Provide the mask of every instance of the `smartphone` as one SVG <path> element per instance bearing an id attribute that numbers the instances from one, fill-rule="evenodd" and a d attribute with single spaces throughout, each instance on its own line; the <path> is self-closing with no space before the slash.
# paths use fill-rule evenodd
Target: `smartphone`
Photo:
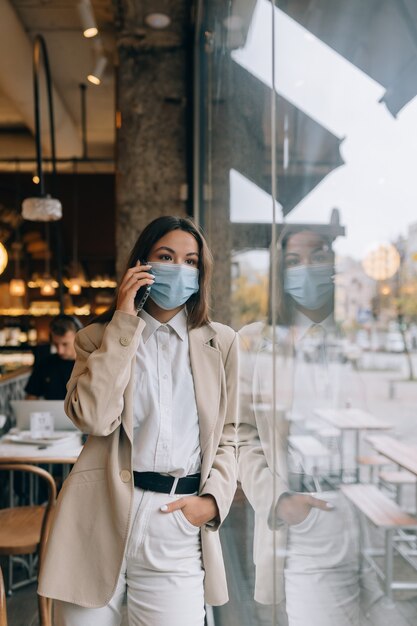
<path id="1" fill-rule="evenodd" d="M 145 285 L 138 290 L 134 299 L 135 303 L 136 313 L 138 313 L 142 310 L 151 291 L 151 285 Z M 147 264 L 147 261 L 141 260 L 140 263 L 142 266 Z M 148 271 L 152 274 L 151 270 Z"/>

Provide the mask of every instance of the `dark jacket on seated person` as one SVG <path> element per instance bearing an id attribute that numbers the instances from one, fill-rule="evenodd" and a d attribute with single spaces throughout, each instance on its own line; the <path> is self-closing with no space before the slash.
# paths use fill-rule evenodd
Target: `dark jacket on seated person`
<path id="1" fill-rule="evenodd" d="M 25 389 L 26 394 L 44 398 L 48 400 L 64 400 L 66 395 L 66 385 L 71 375 L 74 364 L 74 360 L 65 360 L 61 358 L 56 354 L 51 354 L 35 365 Z"/>

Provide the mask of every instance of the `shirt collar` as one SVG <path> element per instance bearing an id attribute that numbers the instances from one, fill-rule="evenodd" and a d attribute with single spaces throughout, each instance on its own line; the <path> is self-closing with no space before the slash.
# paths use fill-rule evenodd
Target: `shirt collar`
<path id="1" fill-rule="evenodd" d="M 188 331 L 187 320 L 187 314 L 184 307 L 166 324 L 171 327 L 182 341 L 185 339 Z"/>
<path id="2" fill-rule="evenodd" d="M 188 329 L 187 324 L 187 315 L 184 307 L 168 322 L 164 325 L 171 328 L 183 342 L 186 337 Z M 146 344 L 150 337 L 163 325 L 144 310 L 140 310 L 139 317 L 143 319 L 146 325 L 143 331 L 142 335 L 144 343 Z"/>
<path id="3" fill-rule="evenodd" d="M 319 323 L 314 322 L 304 314 L 297 310 L 295 318 L 294 327 L 296 341 L 300 340 L 305 337 L 308 332 L 311 328 L 317 327 L 321 327 L 324 331 L 325 335 L 326 334 L 332 331 L 334 332 L 335 327 L 334 318 L 332 313 Z"/>

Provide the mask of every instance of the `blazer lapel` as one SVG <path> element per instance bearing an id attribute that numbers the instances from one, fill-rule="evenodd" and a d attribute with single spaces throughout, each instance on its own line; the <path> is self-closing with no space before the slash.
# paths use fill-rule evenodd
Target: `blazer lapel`
<path id="1" fill-rule="evenodd" d="M 216 331 L 209 325 L 189 331 L 189 343 L 191 367 L 193 376 L 200 431 L 200 446 L 203 453 L 213 431 L 218 417 L 221 386 L 221 353 L 219 349 L 211 345 L 211 341 L 216 335 Z"/>

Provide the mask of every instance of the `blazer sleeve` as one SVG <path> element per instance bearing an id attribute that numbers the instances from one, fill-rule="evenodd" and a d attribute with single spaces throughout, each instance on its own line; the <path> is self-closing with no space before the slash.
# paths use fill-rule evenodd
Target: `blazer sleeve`
<path id="1" fill-rule="evenodd" d="M 257 414 L 257 404 L 262 398 L 256 391 L 257 387 L 256 379 L 260 374 L 256 366 L 261 351 L 259 340 L 255 348 L 249 345 L 244 328 L 239 335 L 240 360 L 241 362 L 240 375 L 239 420 L 237 432 L 237 454 L 238 476 L 243 491 L 257 515 L 267 519 L 270 526 L 271 514 L 282 495 L 288 492 L 286 465 L 286 437 L 280 432 L 279 423 L 273 420 L 268 410 L 260 415 Z M 270 376 L 270 371 L 262 372 L 266 377 Z M 281 523 L 278 519 L 274 526 L 278 527 Z M 274 458 L 276 467 L 273 472 Z"/>
<path id="2" fill-rule="evenodd" d="M 225 384 L 227 409 L 219 444 L 217 448 L 210 473 L 200 495 L 210 494 L 215 498 L 219 512 L 218 519 L 206 526 L 210 530 L 217 530 L 223 522 L 227 515 L 231 506 L 236 489 L 237 481 L 236 452 L 237 435 L 236 431 L 238 404 L 238 346 L 237 335 L 232 329 L 228 329 L 234 336 L 224 359 Z"/>
<path id="3" fill-rule="evenodd" d="M 142 319 L 117 310 L 105 329 L 101 339 L 95 324 L 78 332 L 75 340 L 76 360 L 72 374 L 67 386 L 67 394 L 65 400 L 65 411 L 73 422 L 82 432 L 98 436 L 108 436 L 120 425 L 124 402 L 124 393 L 131 375 L 131 366 L 145 323 Z"/>

